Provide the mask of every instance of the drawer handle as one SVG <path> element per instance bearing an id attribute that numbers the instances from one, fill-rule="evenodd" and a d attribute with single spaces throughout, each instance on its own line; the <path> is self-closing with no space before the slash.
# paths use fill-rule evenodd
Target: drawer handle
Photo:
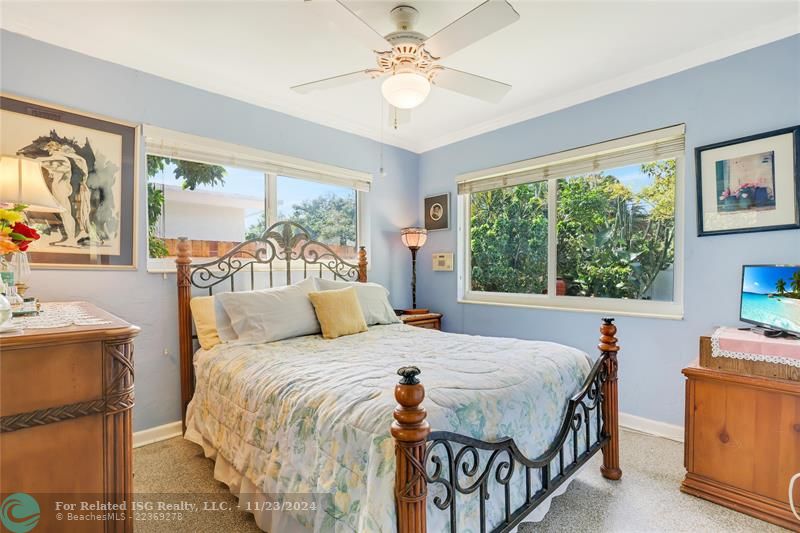
<path id="1" fill-rule="evenodd" d="M 800 473 L 796 473 L 798 474 L 793 475 L 789 483 L 789 501 L 791 510 L 795 517 L 800 521 L 800 512 L 795 506 L 793 498 L 794 486 L 796 481 L 800 480 Z"/>

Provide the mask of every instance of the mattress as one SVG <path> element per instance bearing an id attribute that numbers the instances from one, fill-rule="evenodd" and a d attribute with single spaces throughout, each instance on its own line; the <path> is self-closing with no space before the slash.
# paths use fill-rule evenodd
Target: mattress
<path id="1" fill-rule="evenodd" d="M 451 334 L 398 324 L 372 327 L 366 332 L 327 341 L 316 335 L 257 345 L 224 344 L 195 355 L 196 390 L 187 413 L 187 438 L 203 446 L 236 485 L 262 494 L 325 495 L 323 511 L 315 514 L 304 508 L 286 510 L 261 528 L 268 530 L 395 532 L 394 477 L 395 462 L 393 442 L 389 433 L 395 401 L 393 395 L 397 367 L 413 364 L 421 369 L 420 379 L 426 389 L 425 407 L 431 427 L 487 440 L 512 436 L 526 455 L 532 458 L 545 450 L 557 433 L 569 396 L 579 389 L 591 369 L 589 357 L 579 350 L 555 343 Z M 459 526 L 466 531 L 479 529 L 477 498 L 459 497 Z M 435 508 L 428 497 L 428 531 L 447 531 L 450 515 Z M 489 526 L 501 517 L 502 497 L 488 503 Z M 525 494 L 519 475 L 516 495 Z"/>

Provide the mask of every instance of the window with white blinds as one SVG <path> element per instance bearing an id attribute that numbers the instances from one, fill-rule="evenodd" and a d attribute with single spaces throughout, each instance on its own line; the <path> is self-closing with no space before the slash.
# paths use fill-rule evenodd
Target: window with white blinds
<path id="1" fill-rule="evenodd" d="M 586 174 L 609 168 L 615 168 L 644 161 L 654 161 L 682 156 L 685 150 L 684 141 L 685 125 L 677 125 L 570 150 L 457 176 L 458 194 L 465 194 L 545 180 Z"/>
<path id="2" fill-rule="evenodd" d="M 153 126 L 145 125 L 143 129 L 143 137 L 147 153 L 153 155 L 224 166 L 243 168 L 314 181 L 330 185 L 348 187 L 361 192 L 369 192 L 372 181 L 372 174 L 273 153 L 257 149 L 164 129 Z"/>
<path id="3" fill-rule="evenodd" d="M 160 272 L 174 270 L 174 256 L 179 237 L 186 237 L 192 242 L 192 254 L 198 260 L 209 260 L 223 255 L 242 242 L 256 238 L 275 222 L 287 220 L 299 224 L 311 232 L 313 238 L 326 244 L 346 260 L 356 260 L 359 244 L 368 246 L 369 236 L 366 205 L 372 179 L 369 174 L 267 152 L 144 125 L 143 132 L 147 161 L 148 247 L 148 270 Z"/>
<path id="4" fill-rule="evenodd" d="M 466 303 L 487 303 L 674 318 L 682 317 L 682 203 L 684 155 L 684 125 L 678 125 L 457 176 L 459 199 L 459 301 Z"/>

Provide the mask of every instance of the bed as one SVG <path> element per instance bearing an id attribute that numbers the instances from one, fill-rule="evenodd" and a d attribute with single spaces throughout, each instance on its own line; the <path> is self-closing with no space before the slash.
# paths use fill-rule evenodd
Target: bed
<path id="1" fill-rule="evenodd" d="M 253 513 L 259 526 L 266 531 L 394 531 L 414 533 L 429 531 L 512 531 L 521 521 L 542 516 L 552 496 L 565 489 L 571 477 L 599 450 L 603 453 L 602 475 L 619 480 L 616 380 L 618 348 L 612 319 L 602 319 L 599 357 L 594 361 L 580 350 L 553 343 L 451 334 L 399 324 L 372 326 L 365 332 L 328 341 L 316 334 L 260 344 L 226 344 L 195 352 L 189 303 L 194 289 L 235 289 L 238 281 L 251 290 L 261 281 L 272 287 L 276 272 L 291 284 L 291 272 L 366 282 L 366 252 L 361 248 L 358 263 L 348 263 L 298 225 L 283 221 L 214 262 L 192 265 L 188 240 L 179 242 L 178 280 L 182 402 L 186 438 L 201 445 L 216 462 L 215 475 L 240 496 L 240 506 Z"/>

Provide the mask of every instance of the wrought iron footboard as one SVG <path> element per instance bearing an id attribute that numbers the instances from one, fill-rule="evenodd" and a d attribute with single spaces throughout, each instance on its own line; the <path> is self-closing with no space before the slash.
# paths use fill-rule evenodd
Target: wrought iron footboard
<path id="1" fill-rule="evenodd" d="M 609 479 L 619 479 L 617 403 L 617 348 L 613 319 L 603 319 L 601 330 L 600 356 L 594 364 L 582 387 L 569 399 L 559 431 L 548 448 L 536 458 L 527 457 L 511 437 L 489 442 L 446 431 L 430 432 L 421 403 L 425 392 L 416 376 L 421 372 L 417 367 L 402 367 L 397 373 L 404 377 L 394 391 L 398 401 L 392 433 L 396 441 L 397 469 L 395 489 L 398 515 L 398 531 L 405 533 L 421 533 L 427 530 L 426 507 L 429 487 L 440 487 L 431 502 L 440 512 L 449 512 L 450 533 L 459 532 L 458 513 L 459 501 L 477 497 L 480 532 L 502 533 L 511 530 L 599 451 L 603 450 L 604 459 L 601 473 Z M 486 504 L 496 496 L 503 499 L 502 515 L 489 524 Z M 520 486 L 524 481 L 524 497 L 512 491 L 515 480 Z"/>
<path id="2" fill-rule="evenodd" d="M 486 505 L 493 495 L 489 490 L 492 478 L 502 490 L 504 513 L 503 521 L 490 529 L 496 533 L 509 531 L 558 488 L 565 480 L 608 442 L 610 436 L 603 431 L 601 405 L 603 401 L 602 385 L 607 377 L 605 357 L 601 357 L 594 365 L 582 389 L 570 399 L 560 428 L 550 447 L 538 457 L 528 458 L 511 438 L 502 438 L 492 443 L 449 432 L 437 431 L 430 433 L 423 464 L 426 468 L 426 480 L 429 486 L 442 486 L 446 495 L 434 497 L 433 502 L 438 509 L 450 512 L 450 533 L 458 532 L 457 511 L 458 495 L 471 495 L 478 492 L 480 531 L 485 532 L 489 529 Z M 525 493 L 524 504 L 512 509 L 512 481 L 515 475 L 524 475 Z M 565 455 L 571 450 L 571 460 L 566 462 Z M 556 469 L 553 477 L 551 469 Z"/>

